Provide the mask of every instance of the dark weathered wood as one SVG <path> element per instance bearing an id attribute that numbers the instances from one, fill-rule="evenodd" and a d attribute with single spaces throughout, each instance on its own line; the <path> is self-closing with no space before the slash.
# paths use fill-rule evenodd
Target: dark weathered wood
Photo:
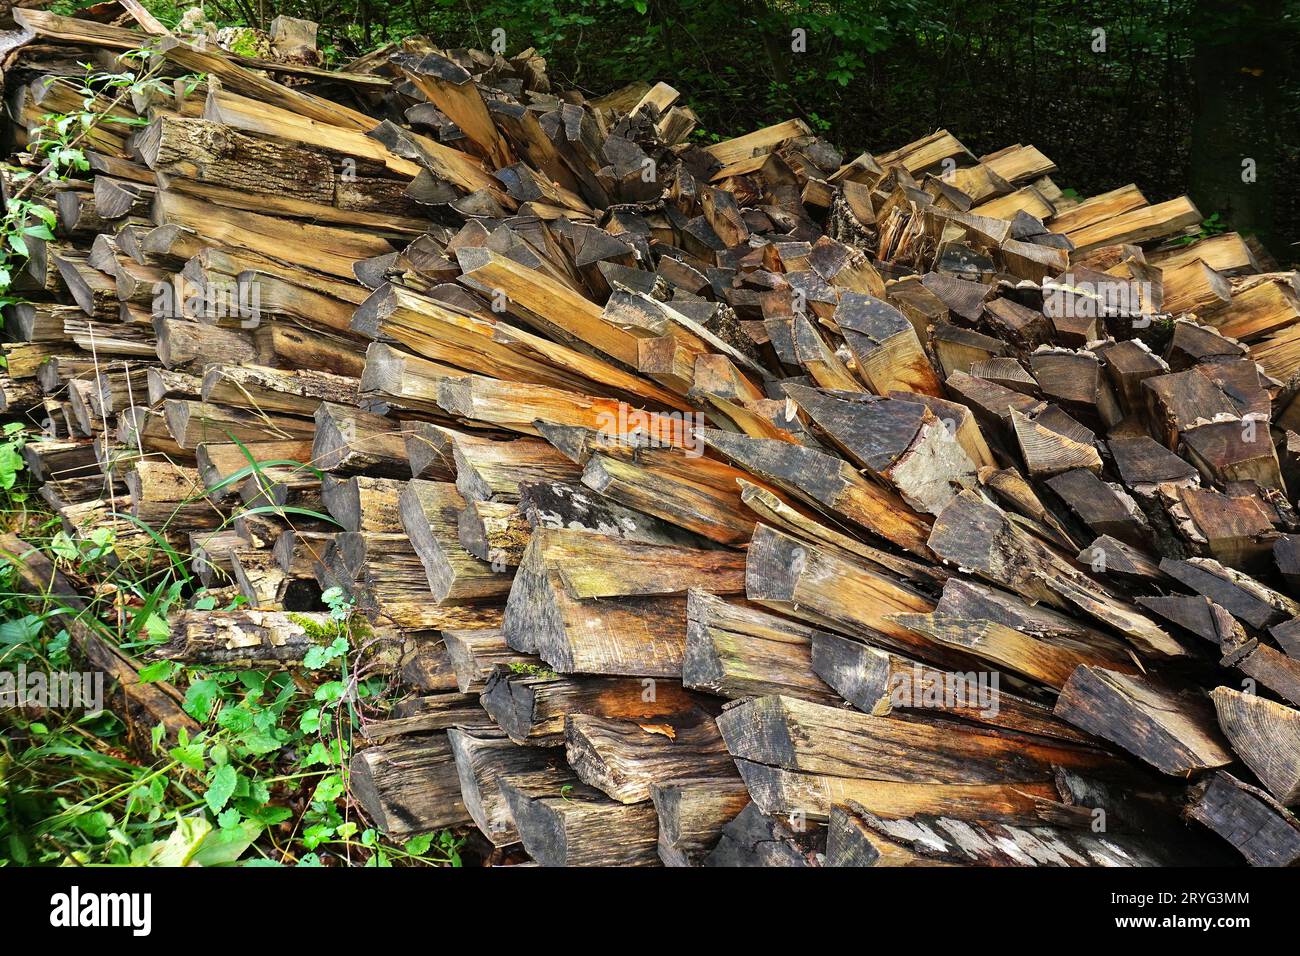
<path id="1" fill-rule="evenodd" d="M 1075 559 L 1080 563 L 1087 566 L 1098 574 L 1114 574 L 1138 581 L 1161 581 L 1164 576 L 1155 560 L 1142 551 L 1110 536 L 1102 534 L 1081 550 Z"/>
<path id="2" fill-rule="evenodd" d="M 503 735 L 452 728 L 447 733 L 459 776 L 462 801 L 478 829 L 496 846 L 505 846 L 519 842 L 520 837 L 502 787 L 502 780 L 511 779 L 528 786 L 545 785 L 552 780 L 569 778 L 563 763 L 563 753 L 559 748 L 527 747 L 516 744 Z"/>
<path id="3" fill-rule="evenodd" d="M 703 861 L 702 865 L 712 867 L 817 867 L 825 849 L 825 829 L 816 825 L 797 830 L 783 820 L 767 816 L 752 803 L 744 807 L 739 814 L 723 826 L 716 847 Z"/>
<path id="4" fill-rule="evenodd" d="M 940 395 L 941 385 L 938 376 L 922 348 L 915 330 L 902 313 L 886 302 L 871 296 L 850 292 L 842 295 L 833 317 L 856 361 L 858 373 L 873 392 L 882 396 L 895 389 L 932 395 Z"/>
<path id="5" fill-rule="evenodd" d="M 879 816 L 896 817 L 920 813 L 930 813 L 964 819 L 988 820 L 1029 825 L 1060 819 L 1061 809 L 1051 805 L 1059 796 L 1049 783 L 935 784 L 922 785 L 800 772 L 738 758 L 737 767 L 755 804 L 762 812 L 782 815 L 801 814 L 810 821 L 827 821 L 833 807 L 854 799 Z"/>
<path id="6" fill-rule="evenodd" d="M 1167 774 L 1190 777 L 1198 772 L 1228 765 L 1233 759 L 1217 729 L 1208 702 L 1196 691 L 1177 692 L 1144 678 L 1096 667 L 1080 666 L 1063 689 L 1054 709 L 1058 716 L 1087 731 L 1115 743 Z"/>
<path id="7" fill-rule="evenodd" d="M 323 401 L 315 413 L 315 436 L 311 461 L 322 470 L 345 474 L 365 472 L 371 476 L 405 478 L 411 474 L 402 430 L 397 422 L 374 414 Z"/>
<path id="8" fill-rule="evenodd" d="M 343 530 L 353 532 L 395 533 L 403 530 L 400 514 L 399 499 L 407 483 L 397 479 L 373 478 L 366 476 L 336 476 L 327 474 L 320 480 L 320 497 L 324 508 Z"/>
<path id="9" fill-rule="evenodd" d="M 686 591 L 705 578 L 718 593 L 737 593 L 743 588 L 744 556 L 733 552 L 656 546 L 577 531 L 542 529 L 536 530 L 517 572 L 506 604 L 504 633 L 509 644 L 519 650 L 537 654 L 561 673 L 627 674 L 649 677 L 680 677 L 686 637 Z"/>
<path id="10" fill-rule="evenodd" d="M 467 501 L 457 517 L 457 537 L 462 547 L 475 557 L 499 566 L 517 566 L 531 537 L 531 528 L 527 516 L 515 502 Z"/>
<path id="11" fill-rule="evenodd" d="M 821 391 L 787 383 L 784 390 L 852 461 L 895 487 L 905 502 L 918 511 L 937 514 L 959 488 L 976 486 L 975 466 L 951 431 L 922 403 L 847 393 Z"/>
<path id="12" fill-rule="evenodd" d="M 340 586 L 356 600 L 358 607 L 373 619 L 390 622 L 398 627 L 424 629 L 495 627 L 501 625 L 500 609 L 492 606 L 460 606 L 442 605 L 430 600 L 429 586 L 422 562 L 406 534 L 359 533 L 341 532 L 335 536 L 323 563 L 330 575 L 322 586 Z"/>
<path id="13" fill-rule="evenodd" d="M 1072 606 L 1118 630 L 1136 647 L 1155 656 L 1181 657 L 1187 653 L 1181 644 L 1150 620 L 1132 610 L 1084 574 L 1011 523 L 1005 513 L 969 492 L 959 494 L 937 519 L 929 545 L 942 558 L 969 569 L 990 582 L 1008 587 L 1030 601 L 1043 601 L 1060 609 Z"/>
<path id="14" fill-rule="evenodd" d="M 1010 409 L 1010 420 L 1029 475 L 1034 478 L 1048 478 L 1073 469 L 1085 469 L 1095 472 L 1101 471 L 1102 462 L 1094 443 L 1095 437 L 1091 431 L 1058 407 L 1039 403 L 1025 415 L 1014 409 Z"/>
<path id="15" fill-rule="evenodd" d="M 586 714 L 570 714 L 565 719 L 565 759 L 580 779 L 622 803 L 636 803 L 649 799 L 649 784 L 694 776 L 719 776 L 735 779 L 734 763 L 711 715 L 706 712 L 696 712 L 667 720 L 641 722 L 613 719 Z"/>
<path id="16" fill-rule="evenodd" d="M 457 487 L 466 500 L 489 501 L 517 501 L 522 484 L 538 482 L 576 482 L 582 471 L 548 443 L 540 440 L 519 439 L 508 441 L 490 441 L 466 434 L 458 434 L 450 437 Z"/>
<path id="17" fill-rule="evenodd" d="M 1201 823 L 1222 837 L 1239 851 L 1250 864 L 1258 866 L 1293 866 L 1300 862 L 1300 821 L 1262 790 L 1244 783 L 1227 773 L 1220 770 L 1195 788 L 1186 812 L 1188 817 Z"/>
<path id="18" fill-rule="evenodd" d="M 499 628 L 477 630 L 446 629 L 441 633 L 455 673 L 458 686 L 462 693 L 474 693 L 484 691 L 496 665 L 523 665 L 540 666 L 540 660 L 534 656 L 520 653 L 509 646 Z"/>
<path id="19" fill-rule="evenodd" d="M 698 544 L 700 539 L 687 531 L 668 522 L 598 496 L 585 486 L 559 483 L 527 483 L 520 486 L 519 508 L 532 530 L 541 527 L 580 530 L 654 544 L 690 546 Z"/>
<path id="20" fill-rule="evenodd" d="M 649 467 L 603 455 L 593 455 L 582 473 L 582 483 L 604 498 L 657 518 L 720 544 L 737 545 L 747 540 L 752 530 L 752 517 L 742 505 L 738 488 L 733 484 L 728 488 L 714 487 L 660 473 Z"/>
<path id="21" fill-rule="evenodd" d="M 375 741 L 404 736 L 424 734 L 456 728 L 475 733 L 491 733 L 497 730 L 474 696 L 451 692 L 434 693 L 425 696 L 405 698 L 396 705 L 388 718 L 362 721 L 361 731 L 366 740 Z M 407 681 L 407 686 L 414 686 L 414 681 Z"/>
<path id="22" fill-rule="evenodd" d="M 1300 535 L 1282 535 L 1274 543 L 1272 551 L 1274 562 L 1286 585 L 1287 589 L 1293 597 L 1300 593 Z"/>
<path id="23" fill-rule="evenodd" d="M 387 835 L 397 840 L 471 822 L 471 818 L 461 799 L 459 778 L 446 732 L 426 735 L 403 736 L 381 745 L 361 750 L 352 758 L 350 778 L 353 794 L 372 822 Z"/>
<path id="24" fill-rule="evenodd" d="M 431 595 L 435 603 L 472 603 L 486 601 L 508 594 L 511 586 L 510 569 L 499 563 L 483 561 L 466 550 L 458 538 L 458 518 L 466 503 L 457 488 L 450 483 L 411 480 L 401 492 L 399 509 L 402 524 L 425 570 Z"/>
<path id="25" fill-rule="evenodd" d="M 821 776 L 897 783 L 967 785 L 1019 782 L 1029 784 L 1051 780 L 1055 765 L 1082 767 L 1097 766 L 1105 761 L 1099 754 L 1058 742 L 1015 740 L 978 729 L 871 715 L 782 697 L 763 697 L 728 708 L 717 721 L 731 754 L 740 760 Z"/>
<path id="26" fill-rule="evenodd" d="M 815 507 L 821 506 L 922 557 L 929 556 L 924 541 L 928 534 L 928 524 L 898 497 L 866 481 L 844 462 L 817 450 L 774 439 L 753 439 L 729 433 L 705 430 L 699 435 L 707 444 L 759 479 L 773 484 Z"/>
<path id="27" fill-rule="evenodd" d="M 702 866 L 720 841 L 723 830 L 750 803 L 747 789 L 737 777 L 704 777 L 652 783 L 649 788 L 658 816 L 658 851 L 661 859 L 666 866 Z"/>
<path id="28" fill-rule="evenodd" d="M 329 615 L 322 613 L 289 613 L 249 608 L 232 611 L 183 611 L 169 622 L 171 631 L 169 641 L 152 652 L 157 658 L 246 668 L 281 668 L 301 664 L 308 649 L 332 641 Z"/>
<path id="29" fill-rule="evenodd" d="M 564 742 L 565 717 L 570 714 L 582 714 L 655 723 L 697 709 L 698 702 L 675 681 L 613 677 L 562 677 L 536 665 L 508 664 L 496 666 L 481 695 L 483 706 L 501 728 L 517 743 L 550 747 Z"/>
<path id="30" fill-rule="evenodd" d="M 540 787 L 531 780 L 520 781 L 508 776 L 500 783 L 526 852 L 542 866 L 661 866 L 657 851 L 657 817 L 651 803 L 622 804 L 581 783 L 566 784 L 558 783 Z"/>
<path id="31" fill-rule="evenodd" d="M 1214 643 L 1227 646 L 1245 639 L 1240 627 L 1223 608 L 1203 596 L 1172 595 L 1168 596 L 1140 597 L 1136 600 L 1142 606 L 1198 636 Z"/>
<path id="32" fill-rule="evenodd" d="M 882 717 L 894 711 L 917 711 L 943 714 L 1001 729 L 1084 743 L 1089 739 L 1052 715 L 1051 708 L 1003 689 L 1001 672 L 979 671 L 954 672 L 921 665 L 915 661 L 848 638 L 820 632 L 813 636 L 812 666 L 818 675 L 861 712 Z"/>
<path id="33" fill-rule="evenodd" d="M 1096 534 L 1116 538 L 1136 548 L 1142 547 L 1150 538 L 1150 530 L 1144 517 L 1134 501 L 1125 494 L 1098 478 L 1095 473 L 1086 469 L 1073 469 L 1050 478 L 1046 483 L 1081 521 Z"/>
<path id="34" fill-rule="evenodd" d="M 761 524 L 757 528 L 747 555 L 745 585 L 746 595 L 750 600 L 806 621 L 812 613 L 814 623 L 829 622 L 884 646 L 923 657 L 935 650 L 933 644 L 892 620 L 893 613 L 927 613 L 934 605 L 919 592 L 866 566 L 846 553 L 813 545 Z"/>
<path id="35" fill-rule="evenodd" d="M 400 668 L 401 678 L 406 685 L 422 693 L 439 694 L 457 689 L 457 681 L 450 657 L 443 641 L 436 639 L 436 635 L 415 633 L 404 644 Z M 472 622 L 466 622 L 465 626 L 473 626 Z"/>
<path id="36" fill-rule="evenodd" d="M 1260 583 L 1213 560 L 1193 558 L 1186 561 L 1176 561 L 1165 558 L 1160 563 L 1161 570 L 1186 586 L 1228 610 L 1232 615 L 1252 627 L 1263 628 L 1300 615 L 1300 604 Z"/>
<path id="37" fill-rule="evenodd" d="M 856 812 L 838 807 L 832 815 L 828 840 L 828 866 L 888 866 L 947 865 L 1037 867 L 1069 867 L 1092 866 L 1125 867 L 1170 865 L 1171 859 L 1155 842 L 1124 834 L 1099 834 L 1083 829 L 1041 826 L 1029 827 L 994 823 L 968 822 L 926 815 L 896 820 L 883 819 L 860 808 Z"/>

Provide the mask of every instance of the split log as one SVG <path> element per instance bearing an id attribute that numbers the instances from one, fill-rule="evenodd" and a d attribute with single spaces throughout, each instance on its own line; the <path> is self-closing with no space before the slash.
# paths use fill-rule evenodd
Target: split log
<path id="1" fill-rule="evenodd" d="M 649 785 L 695 776 L 735 778 L 734 764 L 712 717 L 703 711 L 662 722 L 647 723 L 613 719 L 583 714 L 569 714 L 565 720 L 565 759 L 580 779 L 623 804 L 639 803 L 650 798 Z"/>
<path id="2" fill-rule="evenodd" d="M 1054 711 L 1064 719 L 1089 732 L 1115 743 L 1167 774 L 1190 777 L 1200 771 L 1222 767 L 1232 762 L 1232 757 L 1212 721 L 1207 702 L 1195 692 L 1177 692 L 1136 676 L 1090 666 L 1081 666 L 1063 688 Z"/>
<path id="3" fill-rule="evenodd" d="M 155 649 L 152 654 L 160 659 L 233 667 L 279 669 L 301 664 L 310 648 L 330 643 L 335 637 L 329 615 L 324 613 L 291 613 L 250 609 L 230 611 L 183 611 L 169 621 L 170 635 L 168 643 Z"/>
<path id="4" fill-rule="evenodd" d="M 1244 694 L 1227 687 L 1218 687 L 1210 695 L 1218 714 L 1219 724 L 1232 747 L 1280 803 L 1290 806 L 1300 802 L 1300 712 L 1253 694 Z"/>
<path id="5" fill-rule="evenodd" d="M 458 517 L 466 502 L 453 484 L 411 480 L 401 492 L 399 508 L 402 525 L 425 570 L 429 589 L 435 603 L 472 603 L 492 600 L 510 593 L 512 581 L 507 568 L 478 559 L 461 545 L 458 533 Z"/>
<path id="6" fill-rule="evenodd" d="M 835 702 L 836 694 L 813 672 L 815 639 L 823 632 L 761 611 L 745 603 L 728 601 L 707 592 L 693 589 L 689 592 L 687 605 L 688 627 L 682 674 L 683 686 L 733 699 L 770 694 L 782 694 L 827 703 Z"/>
<path id="7" fill-rule="evenodd" d="M 1041 867 L 1107 866 L 1122 867 L 1170 865 L 1170 856 L 1156 843 L 1126 834 L 1098 835 L 1084 830 L 961 821 L 927 815 L 887 821 L 859 808 L 858 812 L 837 808 L 832 816 L 828 845 L 828 865 L 843 866 L 884 865 L 943 865 Z"/>
<path id="8" fill-rule="evenodd" d="M 478 630 L 447 629 L 441 632 L 461 693 L 479 693 L 484 691 L 493 672 L 498 665 L 519 665 L 525 668 L 538 666 L 539 662 L 536 657 L 515 651 L 506 642 L 499 628 Z"/>
<path id="9" fill-rule="evenodd" d="M 660 858 L 666 866 L 702 866 L 720 841 L 724 830 L 750 802 L 747 790 L 739 779 L 723 777 L 704 777 L 652 783 L 649 789 L 658 817 L 658 850 Z"/>
<path id="10" fill-rule="evenodd" d="M 1227 773 L 1220 770 L 1195 788 L 1186 812 L 1188 817 L 1205 825 L 1235 847 L 1254 866 L 1293 866 L 1300 861 L 1300 821 L 1262 790 L 1244 783 Z"/>
<path id="11" fill-rule="evenodd" d="M 685 592 L 705 577 L 717 593 L 738 593 L 743 587 L 744 557 L 733 553 L 650 545 L 576 531 L 542 529 L 536 530 L 516 574 L 506 605 L 504 632 L 508 643 L 519 651 L 535 652 L 560 673 L 622 674 L 649 677 L 680 677 L 686 637 Z"/>
<path id="12" fill-rule="evenodd" d="M 545 787 L 551 782 L 571 777 L 563 765 L 563 755 L 559 748 L 525 747 L 514 743 L 502 735 L 452 728 L 447 733 L 460 781 L 462 799 L 468 812 L 483 835 L 496 846 L 506 846 L 519 842 L 520 837 L 503 789 L 503 781 L 510 779 L 527 788 Z"/>
<path id="13" fill-rule="evenodd" d="M 716 847 L 702 862 L 705 867 L 816 867 L 824 854 L 826 836 L 824 828 L 797 824 L 798 829 L 777 818 L 766 815 L 752 803 L 744 807 L 739 814 L 723 826 Z"/>
<path id="14" fill-rule="evenodd" d="M 358 751 L 351 761 L 350 780 L 353 794 L 374 824 L 388 836 L 397 840 L 471 822 L 471 818 L 461 798 L 459 777 L 446 733 L 398 737 L 384 744 Z"/>
<path id="15" fill-rule="evenodd" d="M 651 803 L 621 804 L 582 784 L 538 787 L 530 781 L 520 783 L 508 776 L 500 784 L 526 851 L 541 866 L 660 866 L 657 850 L 657 818 Z"/>

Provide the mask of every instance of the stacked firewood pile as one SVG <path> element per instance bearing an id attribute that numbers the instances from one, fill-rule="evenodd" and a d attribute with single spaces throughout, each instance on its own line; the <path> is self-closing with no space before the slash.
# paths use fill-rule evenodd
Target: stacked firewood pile
<path id="1" fill-rule="evenodd" d="M 894 150 L 846 158 L 797 119 L 701 147 L 694 115 L 668 84 L 640 84 L 597 99 L 551 87 L 541 58 L 441 49 L 417 37 L 331 73 L 301 61 L 254 60 L 170 34 L 144 16 L 122 25 L 15 10 L 30 38 L 7 55 L 5 89 L 16 140 L 5 195 L 25 187 L 26 137 L 72 102 L 87 60 L 112 70 L 116 54 L 150 45 L 163 82 L 97 106 L 128 122 L 99 124 L 84 142 L 94 178 L 29 189 L 59 213 L 55 240 L 36 241 L 8 315 L 4 401 L 46 426 L 24 453 L 69 536 L 110 548 L 115 560 L 159 566 L 173 547 L 211 590 L 245 596 L 241 610 L 184 610 L 158 654 L 193 663 L 275 667 L 302 661 L 325 590 L 341 588 L 373 628 L 367 652 L 410 692 L 396 710 L 366 722 L 350 785 L 373 821 L 394 837 L 474 825 L 502 861 L 560 865 L 1123 865 L 1300 861 L 1300 584 L 1300 410 L 1287 383 L 1300 361 L 1300 291 L 1237 233 L 1198 236 L 1203 217 L 1186 197 L 1153 203 L 1132 185 L 1081 201 L 1056 186 L 1050 159 L 1025 144 L 977 157 L 947 130 Z"/>

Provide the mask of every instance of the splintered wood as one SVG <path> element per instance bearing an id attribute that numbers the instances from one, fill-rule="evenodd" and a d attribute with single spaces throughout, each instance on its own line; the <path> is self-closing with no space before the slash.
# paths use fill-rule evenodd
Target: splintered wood
<path id="1" fill-rule="evenodd" d="M 1145 865 L 1300 861 L 1300 523 L 1289 488 L 1300 488 L 1300 283 L 1237 233 L 1199 237 L 1200 214 L 1186 197 L 1154 202 L 1131 185 L 1078 201 L 1054 184 L 1055 163 L 1028 144 L 977 157 L 946 129 L 901 147 L 847 158 L 794 119 L 701 149 L 688 139 L 697 118 L 669 84 L 638 84 L 597 99 L 553 88 L 533 50 L 508 58 L 408 40 L 333 73 L 315 66 L 314 24 L 281 22 L 282 61 L 249 61 L 194 39 L 15 8 L 30 37 L 3 62 L 17 151 L 0 182 L 58 213 L 53 240 L 34 239 L 7 312 L 0 408 L 44 426 L 23 454 L 68 535 L 142 567 L 165 565 L 160 538 L 187 556 L 204 585 L 248 600 L 240 611 L 184 610 L 152 656 L 210 666 L 293 668 L 312 650 L 324 590 L 339 588 L 373 627 L 376 660 L 410 695 L 365 728 L 350 770 L 352 792 L 373 822 L 398 839 L 447 827 L 470 829 L 493 862 L 580 866 Z M 88 177 L 47 182 L 25 147 L 48 113 L 78 106 L 81 61 L 120 70 L 115 53 L 148 45 L 164 80 L 153 94 L 99 103 L 120 119 L 87 136 Z M 180 720 L 168 691 L 135 684 L 130 661 L 78 633 L 149 714 Z"/>

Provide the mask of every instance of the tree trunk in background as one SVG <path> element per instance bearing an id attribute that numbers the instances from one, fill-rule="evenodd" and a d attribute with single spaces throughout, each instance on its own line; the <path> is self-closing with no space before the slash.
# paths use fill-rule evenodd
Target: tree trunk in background
<path id="1" fill-rule="evenodd" d="M 1231 229 L 1254 235 L 1284 264 L 1292 260 L 1295 250 L 1280 247 L 1274 227 L 1274 192 L 1283 173 L 1275 130 L 1281 121 L 1280 92 L 1284 68 L 1280 38 L 1283 12 L 1283 0 L 1258 0 L 1227 5 L 1218 0 L 1199 0 L 1193 30 L 1196 41 L 1193 69 L 1195 86 L 1189 183 L 1189 192 L 1205 217 L 1217 212 Z M 1243 159 L 1254 159 L 1257 179 L 1252 183 L 1243 181 Z"/>

